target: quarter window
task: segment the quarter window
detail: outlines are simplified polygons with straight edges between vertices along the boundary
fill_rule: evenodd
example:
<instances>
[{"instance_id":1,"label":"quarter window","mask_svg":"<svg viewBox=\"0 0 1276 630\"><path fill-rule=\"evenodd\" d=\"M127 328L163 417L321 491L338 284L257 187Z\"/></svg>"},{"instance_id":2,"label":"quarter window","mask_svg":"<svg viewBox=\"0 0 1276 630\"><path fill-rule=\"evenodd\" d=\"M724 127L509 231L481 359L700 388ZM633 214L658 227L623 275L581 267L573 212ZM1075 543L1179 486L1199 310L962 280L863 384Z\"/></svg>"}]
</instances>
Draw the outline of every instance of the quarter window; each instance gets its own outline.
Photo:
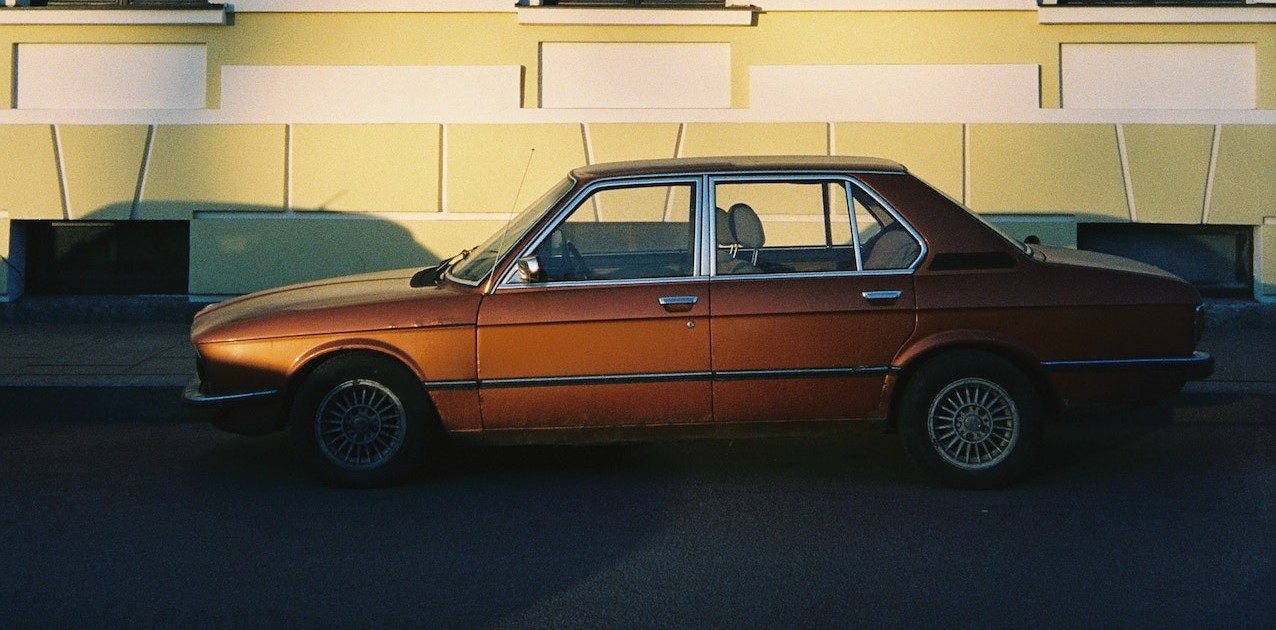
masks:
<instances>
[{"instance_id":1,"label":"quarter window","mask_svg":"<svg viewBox=\"0 0 1276 630\"><path fill-rule=\"evenodd\" d=\"M862 269L867 270L897 270L911 267L921 252L920 243L878 200L857 188L853 195L858 236L861 249Z\"/></svg>"}]
</instances>

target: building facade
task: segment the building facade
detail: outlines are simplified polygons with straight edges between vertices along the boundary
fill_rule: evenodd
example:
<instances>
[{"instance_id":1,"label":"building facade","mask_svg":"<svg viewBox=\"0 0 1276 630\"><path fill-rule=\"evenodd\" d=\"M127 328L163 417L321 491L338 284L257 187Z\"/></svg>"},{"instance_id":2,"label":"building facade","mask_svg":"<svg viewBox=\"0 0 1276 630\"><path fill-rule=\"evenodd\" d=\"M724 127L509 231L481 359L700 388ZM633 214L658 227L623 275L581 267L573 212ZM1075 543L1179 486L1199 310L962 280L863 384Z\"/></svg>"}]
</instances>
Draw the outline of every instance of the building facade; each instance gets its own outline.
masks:
<instances>
[{"instance_id":1,"label":"building facade","mask_svg":"<svg viewBox=\"0 0 1276 630\"><path fill-rule=\"evenodd\" d=\"M169 293L211 299L328 275L429 264L481 240L576 165L614 160L733 154L856 154L892 158L1019 237L1140 256L1190 278L1204 289L1276 301L1276 5L1257 2L1203 2L1180 5L1018 0L772 0L700 2L592 3L495 0L241 0L224 5L185 2L59 3L0 8L0 102L0 257L0 301L51 293Z\"/></svg>"}]
</instances>

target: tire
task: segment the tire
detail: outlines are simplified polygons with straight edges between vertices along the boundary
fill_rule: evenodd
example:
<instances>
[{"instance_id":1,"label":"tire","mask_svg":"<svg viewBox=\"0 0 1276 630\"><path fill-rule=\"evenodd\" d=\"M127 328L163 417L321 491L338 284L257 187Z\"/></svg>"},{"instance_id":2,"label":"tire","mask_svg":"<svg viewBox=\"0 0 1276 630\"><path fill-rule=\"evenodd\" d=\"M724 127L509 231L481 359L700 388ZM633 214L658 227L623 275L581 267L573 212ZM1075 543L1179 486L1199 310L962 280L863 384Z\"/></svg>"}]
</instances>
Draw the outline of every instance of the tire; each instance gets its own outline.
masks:
<instances>
[{"instance_id":1,"label":"tire","mask_svg":"<svg viewBox=\"0 0 1276 630\"><path fill-rule=\"evenodd\" d=\"M1000 488L1023 478L1033 461L1044 411L1037 390L1025 374L1004 359L989 353L972 351L939 356L924 363L904 387L899 418L899 430L904 447L915 463L932 479L945 486L967 489Z\"/></svg>"},{"instance_id":2,"label":"tire","mask_svg":"<svg viewBox=\"0 0 1276 630\"><path fill-rule=\"evenodd\" d=\"M290 411L289 428L294 446L308 471L321 481L332 486L365 488L392 485L403 481L421 467L429 447L439 442L438 422L426 393L413 373L394 360L378 355L360 353L337 356L322 363L302 382Z\"/></svg>"}]
</instances>

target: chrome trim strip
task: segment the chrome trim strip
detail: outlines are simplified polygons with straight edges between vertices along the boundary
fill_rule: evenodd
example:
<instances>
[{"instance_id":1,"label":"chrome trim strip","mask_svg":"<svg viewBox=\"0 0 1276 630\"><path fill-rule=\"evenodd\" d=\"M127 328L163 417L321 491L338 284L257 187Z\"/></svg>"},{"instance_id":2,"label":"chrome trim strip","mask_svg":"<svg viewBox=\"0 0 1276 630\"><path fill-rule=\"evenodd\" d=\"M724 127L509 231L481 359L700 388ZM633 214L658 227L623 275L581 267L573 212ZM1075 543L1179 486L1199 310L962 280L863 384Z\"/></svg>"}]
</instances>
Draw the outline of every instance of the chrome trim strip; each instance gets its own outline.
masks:
<instances>
[{"instance_id":1,"label":"chrome trim strip","mask_svg":"<svg viewBox=\"0 0 1276 630\"><path fill-rule=\"evenodd\" d=\"M838 271L823 271L801 272L775 273L734 274L715 275L713 279L715 283L725 281L756 280L828 278L850 278L896 276L908 276L913 274L915 270L907 269L896 269L898 270Z\"/></svg>"},{"instance_id":2,"label":"chrome trim strip","mask_svg":"<svg viewBox=\"0 0 1276 630\"><path fill-rule=\"evenodd\" d=\"M423 383L424 387L429 391L443 391L467 389L478 387L478 380L453 380L451 381L427 381Z\"/></svg>"},{"instance_id":3,"label":"chrome trim strip","mask_svg":"<svg viewBox=\"0 0 1276 630\"><path fill-rule=\"evenodd\" d=\"M1169 367L1195 367L1213 363L1213 357L1207 353L1200 351L1195 351L1191 357L1138 358L1128 359L1068 360L1044 361L1040 364L1047 369L1056 371L1067 372L1093 370L1106 370L1139 369Z\"/></svg>"},{"instance_id":4,"label":"chrome trim strip","mask_svg":"<svg viewBox=\"0 0 1276 630\"><path fill-rule=\"evenodd\" d=\"M627 279L601 280L558 281L542 283L524 284L511 283L497 287L502 292L518 290L537 291L564 288L587 287L613 287L637 285L664 284L680 284L707 283L710 278L702 277L681 276L683 277L635 278Z\"/></svg>"},{"instance_id":5,"label":"chrome trim strip","mask_svg":"<svg viewBox=\"0 0 1276 630\"><path fill-rule=\"evenodd\" d=\"M182 401L184 406L194 408L210 408L248 405L261 402L267 402L279 396L280 390L264 390L222 395L204 395L200 390L201 383L198 379L194 379L188 383L183 392Z\"/></svg>"},{"instance_id":6,"label":"chrome trim strip","mask_svg":"<svg viewBox=\"0 0 1276 630\"><path fill-rule=\"evenodd\" d=\"M702 380L742 380L784 378L819 378L882 375L899 372L900 368L892 366L865 366L845 368L816 368L794 369L706 371L657 373L635 373L631 374L504 378L479 380L433 381L423 383L427 390L435 391L465 389L476 387L504 388L509 387L537 387L571 385L598 385Z\"/></svg>"},{"instance_id":7,"label":"chrome trim strip","mask_svg":"<svg viewBox=\"0 0 1276 630\"><path fill-rule=\"evenodd\" d=\"M575 385L615 384L694 380L706 379L712 376L712 372L672 372L666 373L601 375L488 379L479 381L480 387L520 387L543 386Z\"/></svg>"},{"instance_id":8,"label":"chrome trim strip","mask_svg":"<svg viewBox=\"0 0 1276 630\"><path fill-rule=\"evenodd\" d=\"M718 371L714 373L715 379L728 380L744 380L778 378L809 378L882 375L900 371L900 368L889 366L867 366L847 368L822 368L759 370Z\"/></svg>"}]
</instances>

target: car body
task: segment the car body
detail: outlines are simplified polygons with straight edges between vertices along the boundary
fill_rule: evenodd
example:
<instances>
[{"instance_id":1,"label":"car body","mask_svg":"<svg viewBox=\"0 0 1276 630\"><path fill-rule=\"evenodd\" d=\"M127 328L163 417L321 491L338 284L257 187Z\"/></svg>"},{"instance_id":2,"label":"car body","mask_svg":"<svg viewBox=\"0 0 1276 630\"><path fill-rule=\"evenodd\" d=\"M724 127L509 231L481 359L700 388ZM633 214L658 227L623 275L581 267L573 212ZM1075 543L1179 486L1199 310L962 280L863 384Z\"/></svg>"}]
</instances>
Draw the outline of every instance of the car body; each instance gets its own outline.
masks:
<instances>
[{"instance_id":1,"label":"car body","mask_svg":"<svg viewBox=\"0 0 1276 630\"><path fill-rule=\"evenodd\" d=\"M251 435L289 429L309 468L330 483L359 486L399 482L444 442L467 438L487 442L643 440L661 436L727 435L813 429L851 420L885 418L897 425L909 454L939 482L968 488L1009 484L1030 466L1041 420L1064 408L1163 397L1213 370L1212 358L1195 350L1203 327L1200 295L1190 284L1150 265L1094 253L1015 242L895 162L879 159L814 156L671 159L578 167L484 244L431 267L358 275L259 292L207 307L192 322L200 374L183 396L190 412L227 430Z\"/></svg>"}]
</instances>

